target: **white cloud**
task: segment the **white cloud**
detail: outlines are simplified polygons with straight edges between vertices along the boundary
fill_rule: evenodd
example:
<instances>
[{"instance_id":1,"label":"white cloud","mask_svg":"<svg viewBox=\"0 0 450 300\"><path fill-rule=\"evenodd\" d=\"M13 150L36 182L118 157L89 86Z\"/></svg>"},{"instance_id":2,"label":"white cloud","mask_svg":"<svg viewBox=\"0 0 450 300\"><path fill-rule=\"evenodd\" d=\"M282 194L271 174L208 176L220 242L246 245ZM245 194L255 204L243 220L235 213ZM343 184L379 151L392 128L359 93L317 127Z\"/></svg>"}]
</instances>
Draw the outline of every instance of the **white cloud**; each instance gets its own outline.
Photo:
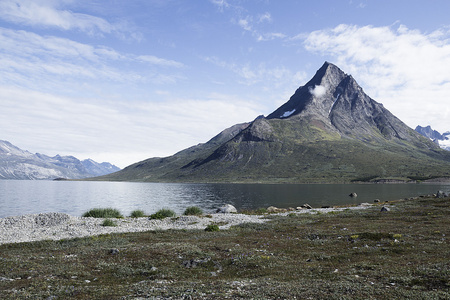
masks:
<instances>
[{"instance_id":1,"label":"white cloud","mask_svg":"<svg viewBox=\"0 0 450 300\"><path fill-rule=\"evenodd\" d=\"M270 41L276 39L283 39L287 37L285 34L281 33L265 33L258 36L257 41Z\"/></svg>"},{"instance_id":2,"label":"white cloud","mask_svg":"<svg viewBox=\"0 0 450 300\"><path fill-rule=\"evenodd\" d=\"M252 20L251 17L248 16L244 19L239 19L238 21L238 25L244 29L244 30L248 31L252 31L252 27L251 24Z\"/></svg>"},{"instance_id":3,"label":"white cloud","mask_svg":"<svg viewBox=\"0 0 450 300\"><path fill-rule=\"evenodd\" d=\"M1 139L7 140L23 149L33 152L39 152L49 155L73 155L80 159L91 158L98 161L108 161L122 167L147 158L159 156L166 156L196 144L207 141L222 130L234 124L252 120L258 113L258 107L246 99L241 99L237 96L220 94L211 94L203 99L173 98L163 102L147 102L130 100L113 101L75 97L66 97L19 88L0 86L0 127L2 131Z\"/></svg>"},{"instance_id":4,"label":"white cloud","mask_svg":"<svg viewBox=\"0 0 450 300\"><path fill-rule=\"evenodd\" d=\"M270 67L263 63L253 66L248 63L240 64L227 62L215 57L205 57L204 60L214 64L225 69L233 72L238 75L241 79L239 83L247 85L263 84L266 85L269 81L271 84L271 88L277 88L281 86L287 85L291 88L297 88L300 82L305 79L305 73L293 73L290 69L283 66Z\"/></svg>"},{"instance_id":5,"label":"white cloud","mask_svg":"<svg viewBox=\"0 0 450 300\"><path fill-rule=\"evenodd\" d=\"M86 14L73 12L73 11L58 8L64 4L68 4L68 1L50 1L28 0L2 0L0 3L0 18L6 21L14 23L32 26L52 27L64 30L78 30L86 33L90 35L96 35L116 33L121 34L129 31L124 24L113 24L104 19L94 16ZM137 37L136 33L131 33L127 35Z\"/></svg>"},{"instance_id":6,"label":"white cloud","mask_svg":"<svg viewBox=\"0 0 450 300\"><path fill-rule=\"evenodd\" d=\"M258 19L259 23L268 22L272 22L272 18L270 13L268 12L264 13L266 14L259 15Z\"/></svg>"},{"instance_id":7,"label":"white cloud","mask_svg":"<svg viewBox=\"0 0 450 300\"><path fill-rule=\"evenodd\" d=\"M412 30L402 25L395 27L354 26L342 24L334 28L312 32L304 39L304 45L307 50L325 56L328 60L333 61L346 72L352 74L359 83L365 88L367 93L376 100L384 104L388 109L411 127L430 124L440 131L449 130L450 126L450 115L448 110L450 95L450 73L448 69L450 62L450 28L442 28L430 33L423 33L417 30Z\"/></svg>"},{"instance_id":8,"label":"white cloud","mask_svg":"<svg viewBox=\"0 0 450 300\"><path fill-rule=\"evenodd\" d=\"M176 61L170 60L165 59L150 55L141 55L143 56L138 56L137 59L142 61L147 62L151 64L163 66L173 67L180 68L184 66L182 63Z\"/></svg>"},{"instance_id":9,"label":"white cloud","mask_svg":"<svg viewBox=\"0 0 450 300\"><path fill-rule=\"evenodd\" d=\"M111 48L99 45L89 45L62 38L51 36L44 36L25 31L0 28L0 50L2 54L0 58L0 71L2 75L0 82L18 84L39 89L45 87L39 82L46 82L47 89L67 89L67 86L62 86L61 75L67 84L69 78L83 80L113 81L123 83L144 83L151 82L156 84L167 83L172 83L178 80L181 76L167 70L160 70L159 67L170 67L179 68L184 66L182 63L150 55L137 56L127 53L121 53ZM142 62L153 67L142 68ZM37 77L41 81L36 81Z\"/></svg>"},{"instance_id":10,"label":"white cloud","mask_svg":"<svg viewBox=\"0 0 450 300\"><path fill-rule=\"evenodd\" d=\"M211 0L209 1L218 7L220 11L222 11L226 8L230 7L230 6L226 0Z\"/></svg>"},{"instance_id":11,"label":"white cloud","mask_svg":"<svg viewBox=\"0 0 450 300\"><path fill-rule=\"evenodd\" d=\"M310 93L317 98L319 98L325 95L326 91L326 87L325 87L321 85L315 85L315 87L313 88L310 87L309 90Z\"/></svg>"}]
</instances>

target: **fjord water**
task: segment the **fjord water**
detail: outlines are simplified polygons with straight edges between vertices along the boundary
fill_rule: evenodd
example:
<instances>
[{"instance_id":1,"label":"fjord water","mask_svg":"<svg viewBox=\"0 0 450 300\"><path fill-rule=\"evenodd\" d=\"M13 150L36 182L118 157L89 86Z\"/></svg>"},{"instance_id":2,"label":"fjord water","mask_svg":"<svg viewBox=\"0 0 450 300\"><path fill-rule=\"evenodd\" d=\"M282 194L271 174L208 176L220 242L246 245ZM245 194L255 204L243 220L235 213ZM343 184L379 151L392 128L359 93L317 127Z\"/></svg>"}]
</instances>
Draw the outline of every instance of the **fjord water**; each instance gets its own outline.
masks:
<instances>
[{"instance_id":1,"label":"fjord water","mask_svg":"<svg viewBox=\"0 0 450 300\"><path fill-rule=\"evenodd\" d=\"M358 204L364 202L371 202L375 199L386 201L434 193L439 190L450 192L450 184L196 184L162 183L104 182L39 181L15 180L0 180L0 217L14 216L47 212L61 212L76 216L80 216L89 209L110 207L118 209L125 215L129 215L131 211L138 209L144 210L148 215L162 208L169 208L180 214L189 206L197 206L203 209L206 213L210 213L223 204L230 203L240 209L253 209L270 206L285 207L295 207L307 203L314 207L329 205ZM352 192L356 192L359 197L353 198L348 196Z\"/></svg>"}]
</instances>

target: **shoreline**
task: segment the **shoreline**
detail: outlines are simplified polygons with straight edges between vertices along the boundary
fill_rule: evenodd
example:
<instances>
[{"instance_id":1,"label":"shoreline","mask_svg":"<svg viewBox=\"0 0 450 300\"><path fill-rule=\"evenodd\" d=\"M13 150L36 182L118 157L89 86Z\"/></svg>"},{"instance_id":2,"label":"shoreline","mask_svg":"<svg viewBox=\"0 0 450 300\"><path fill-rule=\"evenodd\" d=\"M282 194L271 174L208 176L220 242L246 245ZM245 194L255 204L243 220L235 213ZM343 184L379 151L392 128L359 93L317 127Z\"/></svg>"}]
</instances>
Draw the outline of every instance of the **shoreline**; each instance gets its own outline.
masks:
<instances>
[{"instance_id":1,"label":"shoreline","mask_svg":"<svg viewBox=\"0 0 450 300\"><path fill-rule=\"evenodd\" d=\"M0 245L4 244L28 242L47 240L55 240L70 239L114 233L124 233L167 230L204 230L206 226L213 224L218 225L221 231L231 228L229 227L245 223L263 223L271 220L265 217L276 215L286 216L290 214L319 213L337 212L349 209L353 210L360 209L366 209L380 206L368 203L364 205L345 207L317 208L297 210L278 213L255 215L228 213L218 213L202 216L180 216L158 220L150 219L147 217L135 218L127 217L120 219L113 219L117 226L103 226L101 225L105 218L80 217L73 216L63 213L51 213L31 214L19 216L0 218Z\"/></svg>"}]
</instances>

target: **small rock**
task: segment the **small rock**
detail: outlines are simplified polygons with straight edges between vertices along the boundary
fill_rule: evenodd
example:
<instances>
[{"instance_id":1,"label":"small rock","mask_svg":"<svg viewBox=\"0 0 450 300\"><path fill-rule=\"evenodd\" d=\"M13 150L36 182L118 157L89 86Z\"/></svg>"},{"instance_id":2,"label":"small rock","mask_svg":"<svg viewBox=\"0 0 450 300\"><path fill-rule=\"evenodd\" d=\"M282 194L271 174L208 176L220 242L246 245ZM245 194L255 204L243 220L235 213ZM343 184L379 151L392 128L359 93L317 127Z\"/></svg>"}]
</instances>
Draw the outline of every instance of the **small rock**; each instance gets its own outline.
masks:
<instances>
[{"instance_id":1,"label":"small rock","mask_svg":"<svg viewBox=\"0 0 450 300\"><path fill-rule=\"evenodd\" d=\"M303 205L302 206L303 208L308 209L312 209L312 206L306 203Z\"/></svg>"},{"instance_id":2,"label":"small rock","mask_svg":"<svg viewBox=\"0 0 450 300\"><path fill-rule=\"evenodd\" d=\"M351 197L357 197L357 193L353 192L348 195Z\"/></svg>"},{"instance_id":3,"label":"small rock","mask_svg":"<svg viewBox=\"0 0 450 300\"><path fill-rule=\"evenodd\" d=\"M391 210L388 208L389 207L383 206L380 211L381 212L387 212Z\"/></svg>"},{"instance_id":4,"label":"small rock","mask_svg":"<svg viewBox=\"0 0 450 300\"><path fill-rule=\"evenodd\" d=\"M113 248L114 249L110 249L109 253L113 255L115 255L119 254L120 250L119 252L119 249Z\"/></svg>"},{"instance_id":5,"label":"small rock","mask_svg":"<svg viewBox=\"0 0 450 300\"><path fill-rule=\"evenodd\" d=\"M376 199L375 198L374 203L379 203L381 201L378 199Z\"/></svg>"},{"instance_id":6,"label":"small rock","mask_svg":"<svg viewBox=\"0 0 450 300\"><path fill-rule=\"evenodd\" d=\"M218 208L216 212L219 213L237 213L237 209L232 205L230 204L226 204L222 206L223 207Z\"/></svg>"},{"instance_id":7,"label":"small rock","mask_svg":"<svg viewBox=\"0 0 450 300\"><path fill-rule=\"evenodd\" d=\"M273 206L271 206L267 208L267 211L270 213L277 213L286 212L287 210L282 208L278 208Z\"/></svg>"},{"instance_id":8,"label":"small rock","mask_svg":"<svg viewBox=\"0 0 450 300\"><path fill-rule=\"evenodd\" d=\"M185 261L182 262L182 265L186 268L194 268L198 265L203 263L207 263L210 259L211 258L207 258L203 259L193 259Z\"/></svg>"},{"instance_id":9,"label":"small rock","mask_svg":"<svg viewBox=\"0 0 450 300\"><path fill-rule=\"evenodd\" d=\"M271 206L267 208L267 212L272 213L277 212L278 208L273 206Z\"/></svg>"},{"instance_id":10,"label":"small rock","mask_svg":"<svg viewBox=\"0 0 450 300\"><path fill-rule=\"evenodd\" d=\"M7 278L5 277L0 277L0 281L14 281L14 279Z\"/></svg>"}]
</instances>

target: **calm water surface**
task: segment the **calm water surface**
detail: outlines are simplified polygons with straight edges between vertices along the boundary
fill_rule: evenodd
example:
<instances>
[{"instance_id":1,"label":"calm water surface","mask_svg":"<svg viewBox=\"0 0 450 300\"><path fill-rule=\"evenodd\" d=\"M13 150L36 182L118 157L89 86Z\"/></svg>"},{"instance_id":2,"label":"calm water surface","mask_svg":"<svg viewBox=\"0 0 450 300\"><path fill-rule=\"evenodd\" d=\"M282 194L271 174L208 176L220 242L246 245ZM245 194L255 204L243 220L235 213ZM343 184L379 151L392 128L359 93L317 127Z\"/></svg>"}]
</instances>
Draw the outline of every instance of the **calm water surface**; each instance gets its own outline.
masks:
<instances>
[{"instance_id":1,"label":"calm water surface","mask_svg":"<svg viewBox=\"0 0 450 300\"><path fill-rule=\"evenodd\" d=\"M100 207L111 207L119 209L124 215L129 215L133 210L138 209L144 210L148 215L162 208L169 208L180 214L189 206L198 206L208 213L213 211L222 204L229 203L233 205L238 209L252 209L271 206L284 207L294 207L307 203L314 207L320 207L324 205L357 204L363 202L372 202L375 198L383 201L434 193L439 190L450 192L450 184L383 184L374 185L338 184L282 184L278 185L262 184L182 184L114 182L88 182L42 181L0 180L0 217L4 217L47 212L61 212L76 216L80 216L89 209ZM347 195L352 192L357 192L358 198L352 198Z\"/></svg>"}]
</instances>

